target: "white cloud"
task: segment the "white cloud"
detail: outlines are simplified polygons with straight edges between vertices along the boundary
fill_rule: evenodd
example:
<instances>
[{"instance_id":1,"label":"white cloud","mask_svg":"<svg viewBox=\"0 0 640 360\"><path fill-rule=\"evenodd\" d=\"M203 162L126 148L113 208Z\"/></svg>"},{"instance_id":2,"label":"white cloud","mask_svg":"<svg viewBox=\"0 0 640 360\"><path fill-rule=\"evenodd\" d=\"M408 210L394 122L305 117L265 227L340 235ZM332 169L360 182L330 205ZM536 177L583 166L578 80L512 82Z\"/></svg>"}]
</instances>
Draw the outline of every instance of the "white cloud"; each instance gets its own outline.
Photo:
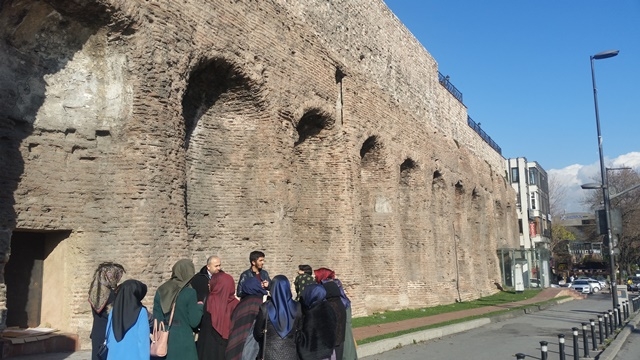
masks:
<instances>
[{"instance_id":1,"label":"white cloud","mask_svg":"<svg viewBox=\"0 0 640 360\"><path fill-rule=\"evenodd\" d=\"M558 182L560 186L564 186L566 189L565 207L564 212L577 212L590 211L582 204L587 191L595 191L593 190L583 190L579 185L587 183L600 182L600 165L599 161L592 164L585 165L577 164L570 165L561 169L552 169L548 171L549 175L554 177ZM631 152L619 156L613 159L605 159L605 163L607 167L631 167L636 171L640 171L640 152Z\"/></svg>"}]
</instances>

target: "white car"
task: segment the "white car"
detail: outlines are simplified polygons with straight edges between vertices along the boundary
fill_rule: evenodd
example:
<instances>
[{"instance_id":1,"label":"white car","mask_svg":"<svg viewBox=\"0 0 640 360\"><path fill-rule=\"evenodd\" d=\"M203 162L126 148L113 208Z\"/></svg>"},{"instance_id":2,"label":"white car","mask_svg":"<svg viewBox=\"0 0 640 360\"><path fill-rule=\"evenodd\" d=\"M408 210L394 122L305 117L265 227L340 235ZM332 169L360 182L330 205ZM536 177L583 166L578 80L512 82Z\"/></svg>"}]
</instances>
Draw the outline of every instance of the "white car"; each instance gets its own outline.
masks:
<instances>
[{"instance_id":1,"label":"white car","mask_svg":"<svg viewBox=\"0 0 640 360\"><path fill-rule=\"evenodd\" d=\"M570 287L571 288L581 293L583 293L590 294L599 292L601 290L600 285L597 281L593 282L591 282L585 279L576 279L578 280L574 280Z\"/></svg>"},{"instance_id":2,"label":"white car","mask_svg":"<svg viewBox=\"0 0 640 360\"><path fill-rule=\"evenodd\" d=\"M601 290L605 287L602 283L601 281L591 278L584 278L582 277L577 280L585 280L592 284L592 292L595 293L599 292Z\"/></svg>"}]
</instances>

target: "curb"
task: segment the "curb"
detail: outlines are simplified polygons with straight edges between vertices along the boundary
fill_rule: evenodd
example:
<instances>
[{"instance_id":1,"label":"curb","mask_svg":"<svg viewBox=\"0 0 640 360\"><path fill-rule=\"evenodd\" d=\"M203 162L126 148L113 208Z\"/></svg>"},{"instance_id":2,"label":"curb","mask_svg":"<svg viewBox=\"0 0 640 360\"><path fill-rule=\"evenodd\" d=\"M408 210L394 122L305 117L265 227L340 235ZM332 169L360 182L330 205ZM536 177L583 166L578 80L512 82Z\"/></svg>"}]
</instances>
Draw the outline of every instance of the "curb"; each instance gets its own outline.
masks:
<instances>
[{"instance_id":1,"label":"curb","mask_svg":"<svg viewBox=\"0 0 640 360\"><path fill-rule=\"evenodd\" d=\"M490 318L483 318L436 328L419 331L373 342L357 346L357 352L358 358L379 354L396 348L421 342L477 328L491 323Z\"/></svg>"},{"instance_id":2,"label":"curb","mask_svg":"<svg viewBox=\"0 0 640 360\"><path fill-rule=\"evenodd\" d=\"M519 310L498 315L485 317L477 319L444 326L410 333L357 346L357 352L358 358L361 358L382 353L408 345L414 344L470 330L490 324L537 312L559 304L574 300L574 298L566 298L553 301L549 301L542 305L533 305Z\"/></svg>"}]
</instances>

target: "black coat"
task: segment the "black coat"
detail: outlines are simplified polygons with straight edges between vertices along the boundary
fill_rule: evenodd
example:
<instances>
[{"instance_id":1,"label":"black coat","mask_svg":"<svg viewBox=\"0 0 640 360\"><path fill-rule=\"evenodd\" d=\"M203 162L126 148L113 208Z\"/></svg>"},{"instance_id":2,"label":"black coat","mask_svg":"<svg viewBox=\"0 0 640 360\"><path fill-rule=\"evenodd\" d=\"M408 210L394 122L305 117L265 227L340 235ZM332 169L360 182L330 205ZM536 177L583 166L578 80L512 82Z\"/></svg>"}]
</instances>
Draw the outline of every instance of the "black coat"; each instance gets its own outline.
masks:
<instances>
[{"instance_id":1,"label":"black coat","mask_svg":"<svg viewBox=\"0 0 640 360\"><path fill-rule=\"evenodd\" d=\"M299 355L302 360L317 360L330 358L336 345L336 329L337 319L334 311L329 302L323 301L309 309L305 309L302 325L298 332L298 338L297 342Z\"/></svg>"},{"instance_id":2,"label":"black coat","mask_svg":"<svg viewBox=\"0 0 640 360\"><path fill-rule=\"evenodd\" d=\"M198 301L204 301L205 297L209 294L209 278L206 266L201 269L199 273L195 274L190 281L191 286L196 292L196 296Z\"/></svg>"}]
</instances>

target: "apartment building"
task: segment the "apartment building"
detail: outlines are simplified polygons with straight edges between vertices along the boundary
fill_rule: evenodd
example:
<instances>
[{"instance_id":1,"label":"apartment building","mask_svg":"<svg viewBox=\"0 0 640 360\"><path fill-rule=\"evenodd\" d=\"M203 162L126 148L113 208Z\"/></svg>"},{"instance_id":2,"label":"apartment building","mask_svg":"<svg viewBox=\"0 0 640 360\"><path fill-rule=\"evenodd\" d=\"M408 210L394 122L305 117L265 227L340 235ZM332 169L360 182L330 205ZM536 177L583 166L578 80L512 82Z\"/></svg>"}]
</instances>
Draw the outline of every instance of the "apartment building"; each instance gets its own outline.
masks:
<instances>
[{"instance_id":1,"label":"apartment building","mask_svg":"<svg viewBox=\"0 0 640 360\"><path fill-rule=\"evenodd\" d=\"M531 162L523 157L507 159L507 176L508 180L516 192L516 209L519 227L519 238L521 253L521 261L525 262L529 271L525 276L525 283L532 287L536 282L541 286L546 287L550 286L550 251L549 246L551 234L551 217L550 213L548 177L546 171L535 161Z\"/></svg>"}]
</instances>

